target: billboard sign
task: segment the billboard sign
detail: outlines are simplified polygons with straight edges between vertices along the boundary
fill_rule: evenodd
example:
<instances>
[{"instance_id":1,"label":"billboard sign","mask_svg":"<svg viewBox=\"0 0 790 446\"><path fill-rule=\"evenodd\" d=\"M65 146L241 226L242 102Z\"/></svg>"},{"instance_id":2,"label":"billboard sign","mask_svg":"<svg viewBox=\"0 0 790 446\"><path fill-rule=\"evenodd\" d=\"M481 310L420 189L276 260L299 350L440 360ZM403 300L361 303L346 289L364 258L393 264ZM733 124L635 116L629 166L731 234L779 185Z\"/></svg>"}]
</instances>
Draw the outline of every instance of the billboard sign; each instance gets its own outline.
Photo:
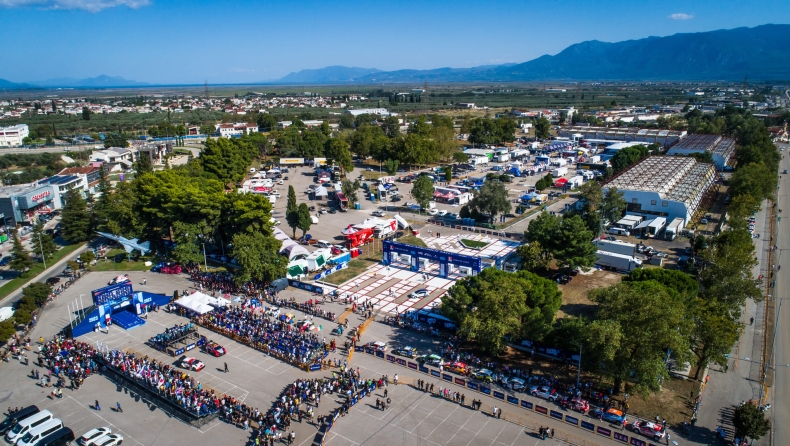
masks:
<instances>
[{"instance_id":1,"label":"billboard sign","mask_svg":"<svg viewBox=\"0 0 790 446\"><path fill-rule=\"evenodd\" d=\"M133 294L132 282L127 282L125 283L113 285L95 290L92 291L93 300L96 305L99 306L107 304L114 304L123 301Z\"/></svg>"}]
</instances>

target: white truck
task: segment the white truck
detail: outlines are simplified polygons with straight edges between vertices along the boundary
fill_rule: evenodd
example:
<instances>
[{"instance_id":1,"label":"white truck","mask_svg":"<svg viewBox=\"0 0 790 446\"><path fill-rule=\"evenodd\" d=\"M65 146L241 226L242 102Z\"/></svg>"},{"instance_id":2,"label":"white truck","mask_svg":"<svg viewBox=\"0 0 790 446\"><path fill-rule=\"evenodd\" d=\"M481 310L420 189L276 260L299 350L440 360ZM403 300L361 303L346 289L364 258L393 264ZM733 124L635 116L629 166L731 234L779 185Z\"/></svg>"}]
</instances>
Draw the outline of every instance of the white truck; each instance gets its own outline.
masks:
<instances>
[{"instance_id":1,"label":"white truck","mask_svg":"<svg viewBox=\"0 0 790 446\"><path fill-rule=\"evenodd\" d=\"M595 264L607 269L612 269L624 272L629 272L642 267L642 261L631 256L599 250L596 254L597 259Z\"/></svg>"},{"instance_id":2,"label":"white truck","mask_svg":"<svg viewBox=\"0 0 790 446\"><path fill-rule=\"evenodd\" d=\"M668 240L674 240L677 236L683 229L684 225L684 219L680 217L676 218L669 224L665 230L665 238Z\"/></svg>"},{"instance_id":3,"label":"white truck","mask_svg":"<svg viewBox=\"0 0 790 446\"><path fill-rule=\"evenodd\" d=\"M557 178L565 176L568 172L568 168L566 167L557 167L559 168L555 168L552 172L552 177Z\"/></svg>"},{"instance_id":4,"label":"white truck","mask_svg":"<svg viewBox=\"0 0 790 446\"><path fill-rule=\"evenodd\" d=\"M566 185L568 189L575 189L581 186L584 182L584 177L581 175L577 175L568 180L567 184Z\"/></svg>"},{"instance_id":5,"label":"white truck","mask_svg":"<svg viewBox=\"0 0 790 446\"><path fill-rule=\"evenodd\" d=\"M594 245L601 251L616 253L633 257L636 252L636 245L634 244L621 241L617 241L601 240L599 239L594 241Z\"/></svg>"}]
</instances>

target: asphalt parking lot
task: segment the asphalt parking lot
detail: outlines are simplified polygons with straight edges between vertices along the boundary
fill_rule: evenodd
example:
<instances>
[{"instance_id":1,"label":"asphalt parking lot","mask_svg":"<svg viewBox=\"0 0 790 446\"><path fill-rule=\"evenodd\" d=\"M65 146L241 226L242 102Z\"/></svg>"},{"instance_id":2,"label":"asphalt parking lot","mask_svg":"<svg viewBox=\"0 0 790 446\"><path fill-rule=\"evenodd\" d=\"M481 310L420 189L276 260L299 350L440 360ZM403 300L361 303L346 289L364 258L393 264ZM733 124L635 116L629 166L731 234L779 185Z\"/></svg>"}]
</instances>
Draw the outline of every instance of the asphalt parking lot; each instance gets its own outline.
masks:
<instances>
[{"instance_id":1,"label":"asphalt parking lot","mask_svg":"<svg viewBox=\"0 0 790 446\"><path fill-rule=\"evenodd\" d=\"M533 426L546 425L557 429L557 439L574 435L574 429L544 417L515 408L505 408L504 419L499 420L426 394L406 385L391 386L393 406L384 413L375 410L375 398L366 400L337 422L326 444L341 445L370 444L450 444L487 445L532 444L539 441L533 434ZM23 366L18 361L0 362L0 398L6 405L14 407L35 404L51 410L79 435L94 427L108 426L125 437L124 444L168 445L220 443L227 444L244 444L250 433L220 421L214 421L198 429L175 419L138 394L102 376L91 376L78 391L64 390L64 398L52 401L48 397L50 390L39 387L29 373L38 366ZM247 404L266 412L284 387L301 377L328 376L328 371L309 374L219 335L205 332L207 336L226 347L228 354L218 359L198 351L193 355L206 364L204 371L192 373L204 384L242 399ZM158 359L175 360L145 345L143 341L177 323L186 323L187 319L161 311L149 315L147 324L128 331L112 325L108 333L91 333L79 339L91 342L99 342L112 348L129 348ZM104 286L114 273L88 273L47 307L31 336L49 338L70 322L67 308L82 295L84 301L91 290ZM423 353L440 352L442 342L416 332L374 322L362 336L362 342L385 341L393 348L400 345L413 345ZM166 293L191 287L185 275L176 276L133 272L130 276L136 289ZM400 374L402 383L412 382L418 376L394 364L363 354L352 356L351 366L360 368L363 377ZM292 423L297 433L297 444L311 444L317 427L305 424ZM303 301L313 298L311 294L289 288L280 295ZM324 308L339 314L345 307L339 303L328 302ZM362 324L363 318L352 314L348 320L351 327ZM485 410L497 403L492 399L478 395L483 401ZM324 414L336 403L323 403L316 414ZM328 339L334 326L326 320L323 332ZM104 410L97 411L90 408L95 400L99 400ZM122 404L123 414L109 409L117 402ZM221 372L224 361L228 363L229 373ZM602 437L597 444L609 444ZM144 277L148 285L140 285Z\"/></svg>"}]
</instances>

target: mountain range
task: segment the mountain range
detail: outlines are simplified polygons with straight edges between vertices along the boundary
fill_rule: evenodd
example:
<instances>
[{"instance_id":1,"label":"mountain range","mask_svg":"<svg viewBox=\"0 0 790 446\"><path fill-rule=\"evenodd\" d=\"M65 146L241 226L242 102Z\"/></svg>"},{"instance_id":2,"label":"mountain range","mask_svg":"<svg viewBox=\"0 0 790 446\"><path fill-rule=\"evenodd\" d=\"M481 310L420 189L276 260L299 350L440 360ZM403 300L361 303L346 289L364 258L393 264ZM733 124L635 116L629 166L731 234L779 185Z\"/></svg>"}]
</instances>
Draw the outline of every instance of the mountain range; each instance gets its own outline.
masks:
<instances>
[{"instance_id":1,"label":"mountain range","mask_svg":"<svg viewBox=\"0 0 790 446\"><path fill-rule=\"evenodd\" d=\"M0 79L0 89L11 90L16 90L42 88L99 88L122 87L132 87L149 86L150 84L127 79L117 76L101 75L93 78L78 79L72 78L57 78L39 81L34 81L23 83L15 83L4 79Z\"/></svg>"},{"instance_id":2,"label":"mountain range","mask_svg":"<svg viewBox=\"0 0 790 446\"><path fill-rule=\"evenodd\" d=\"M790 80L790 25L769 24L755 27L694 33L683 33L665 37L655 37L611 43L594 40L571 45L556 55L545 55L524 63L466 68L443 68L424 70L408 70L386 71L335 66L292 73L278 80L277 83L312 83L316 84L347 83L367 84L419 82L429 81L436 82L512 82L566 80L582 81L597 80L677 81L682 80L739 80L747 76L753 80Z\"/></svg>"},{"instance_id":3,"label":"mountain range","mask_svg":"<svg viewBox=\"0 0 790 446\"><path fill-rule=\"evenodd\" d=\"M790 80L790 24L767 24L751 28L746 27L695 33L682 33L664 37L650 37L613 43L591 40L572 45L555 55L544 55L524 63L499 65L487 65L469 68L441 68L424 70L408 69L385 71L374 68L335 66L293 72L276 81L259 82L258 84L369 84L443 82L519 82L542 81L705 81L714 80L737 81L747 76L751 80ZM103 75L94 78L82 79L61 78L35 82L17 83L0 79L0 90L47 88L95 88L152 86L152 84Z\"/></svg>"}]
</instances>

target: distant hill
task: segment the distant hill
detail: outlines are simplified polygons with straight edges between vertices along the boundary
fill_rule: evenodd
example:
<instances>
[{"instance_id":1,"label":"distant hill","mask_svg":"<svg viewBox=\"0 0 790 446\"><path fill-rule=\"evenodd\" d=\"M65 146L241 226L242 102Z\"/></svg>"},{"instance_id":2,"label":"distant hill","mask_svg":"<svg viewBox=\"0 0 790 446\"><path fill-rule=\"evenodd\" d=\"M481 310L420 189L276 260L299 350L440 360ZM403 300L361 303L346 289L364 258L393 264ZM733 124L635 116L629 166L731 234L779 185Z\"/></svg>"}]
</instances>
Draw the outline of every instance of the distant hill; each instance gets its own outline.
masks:
<instances>
[{"instance_id":1,"label":"distant hill","mask_svg":"<svg viewBox=\"0 0 790 446\"><path fill-rule=\"evenodd\" d=\"M17 83L9 81L5 79L0 79L0 90L15 90L31 88L31 85L21 83Z\"/></svg>"},{"instance_id":2,"label":"distant hill","mask_svg":"<svg viewBox=\"0 0 790 446\"><path fill-rule=\"evenodd\" d=\"M371 74L380 72L380 70L373 68L345 67L344 66L330 66L320 69L307 69L290 73L276 82L281 83L340 83L355 82L360 78Z\"/></svg>"},{"instance_id":3,"label":"distant hill","mask_svg":"<svg viewBox=\"0 0 790 446\"><path fill-rule=\"evenodd\" d=\"M70 78L57 78L34 82L29 83L35 86L42 87L92 88L111 87L123 87L146 86L151 84L129 80L119 76L101 75L93 78L78 79Z\"/></svg>"},{"instance_id":4,"label":"distant hill","mask_svg":"<svg viewBox=\"0 0 790 446\"><path fill-rule=\"evenodd\" d=\"M750 80L790 80L790 25L777 25L770 24L755 27L695 33L685 33L664 37L655 37L611 43L593 40L572 45L556 55L545 55L524 63L468 68L444 68L425 70L372 71L363 75L358 71L352 76L328 76L323 74L359 69L343 67L329 67L317 70L305 70L287 76L279 81L285 83L294 82L323 84L334 83L396 83L429 81L440 82L509 82L565 80L742 80L747 74ZM298 77L294 77L309 71L310 76Z\"/></svg>"}]
</instances>

